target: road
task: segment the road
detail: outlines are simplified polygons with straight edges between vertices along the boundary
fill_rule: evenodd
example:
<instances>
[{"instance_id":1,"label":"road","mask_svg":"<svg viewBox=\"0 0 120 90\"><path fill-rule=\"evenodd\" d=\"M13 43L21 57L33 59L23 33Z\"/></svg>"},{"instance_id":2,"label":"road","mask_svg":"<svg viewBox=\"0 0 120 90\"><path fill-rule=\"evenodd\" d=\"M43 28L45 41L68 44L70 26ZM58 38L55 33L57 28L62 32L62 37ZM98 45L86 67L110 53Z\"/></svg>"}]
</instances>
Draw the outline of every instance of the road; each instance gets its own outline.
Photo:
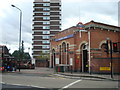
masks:
<instances>
[{"instance_id":1,"label":"road","mask_svg":"<svg viewBox=\"0 0 120 90\"><path fill-rule=\"evenodd\" d=\"M30 87L37 88L44 88L42 89L49 88L47 89L56 88L60 88L58 89L62 90L66 88L118 88L118 83L117 81L103 80L99 80L95 79L97 80L93 79L95 80L79 79L73 79L60 77L48 74L44 75L46 74L36 74L38 75L30 74L24 74L16 73L18 74L12 73L8 73L10 74L3 74L2 76L2 80L3 88L9 87L9 86L14 88L15 87L17 86L17 88L21 87L22 88L26 87L26 88Z\"/></svg>"}]
</instances>

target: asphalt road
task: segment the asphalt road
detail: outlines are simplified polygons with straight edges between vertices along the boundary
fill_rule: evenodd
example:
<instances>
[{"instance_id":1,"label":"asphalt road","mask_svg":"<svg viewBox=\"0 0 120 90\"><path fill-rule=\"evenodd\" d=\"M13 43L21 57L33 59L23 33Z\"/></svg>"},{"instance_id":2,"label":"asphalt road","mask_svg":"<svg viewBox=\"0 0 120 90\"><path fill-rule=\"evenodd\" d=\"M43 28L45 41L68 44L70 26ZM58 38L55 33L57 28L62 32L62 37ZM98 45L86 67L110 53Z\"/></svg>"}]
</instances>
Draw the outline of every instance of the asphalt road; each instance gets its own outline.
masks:
<instances>
[{"instance_id":1,"label":"asphalt road","mask_svg":"<svg viewBox=\"0 0 120 90\"><path fill-rule=\"evenodd\" d=\"M65 78L44 73L38 74L22 73L23 74L19 73L9 73L7 74L8 73L4 74L3 73L2 78L3 90L6 90L4 89L9 87L12 88L18 87L16 88L31 88L31 87L35 88L31 90L33 90L36 88L40 88L40 90L46 90L44 89L51 90L56 89L61 90L65 90L69 88L69 90L73 90L77 89L79 90L81 88L86 90L87 88L91 88L93 90L93 87L96 90L96 88L99 89L97 88L104 90L104 89L107 90L117 90L118 86L118 81L103 80L91 79L93 80L89 79L90 80L84 79L80 79L76 78L78 79Z\"/></svg>"}]
</instances>

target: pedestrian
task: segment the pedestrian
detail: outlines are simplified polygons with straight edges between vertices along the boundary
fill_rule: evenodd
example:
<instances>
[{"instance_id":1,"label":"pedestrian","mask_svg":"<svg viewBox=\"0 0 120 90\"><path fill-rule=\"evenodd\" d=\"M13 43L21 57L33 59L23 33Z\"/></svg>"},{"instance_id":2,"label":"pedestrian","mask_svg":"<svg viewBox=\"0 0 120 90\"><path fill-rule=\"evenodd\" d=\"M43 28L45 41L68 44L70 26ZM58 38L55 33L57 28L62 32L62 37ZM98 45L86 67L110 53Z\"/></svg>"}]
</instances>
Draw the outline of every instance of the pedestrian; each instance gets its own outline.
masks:
<instances>
[{"instance_id":1,"label":"pedestrian","mask_svg":"<svg viewBox=\"0 0 120 90\"><path fill-rule=\"evenodd\" d=\"M10 69L10 65L7 66L7 70L9 73Z\"/></svg>"},{"instance_id":2,"label":"pedestrian","mask_svg":"<svg viewBox=\"0 0 120 90\"><path fill-rule=\"evenodd\" d=\"M15 72L15 62L13 61L11 62L12 72Z\"/></svg>"}]
</instances>

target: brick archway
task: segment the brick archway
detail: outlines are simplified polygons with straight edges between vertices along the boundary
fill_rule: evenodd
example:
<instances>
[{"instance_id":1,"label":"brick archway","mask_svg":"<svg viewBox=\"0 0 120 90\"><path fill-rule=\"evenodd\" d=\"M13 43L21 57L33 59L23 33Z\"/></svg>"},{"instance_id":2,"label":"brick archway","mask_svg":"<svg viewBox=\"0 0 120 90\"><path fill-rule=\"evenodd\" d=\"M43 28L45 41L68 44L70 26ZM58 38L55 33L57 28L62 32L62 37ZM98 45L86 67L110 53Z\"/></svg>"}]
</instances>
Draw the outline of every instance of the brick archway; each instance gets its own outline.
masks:
<instances>
[{"instance_id":1,"label":"brick archway","mask_svg":"<svg viewBox=\"0 0 120 90\"><path fill-rule=\"evenodd\" d=\"M88 43L87 42L83 42L81 45L80 49L81 53L80 51L81 60L81 64L82 72L88 72Z\"/></svg>"}]
</instances>

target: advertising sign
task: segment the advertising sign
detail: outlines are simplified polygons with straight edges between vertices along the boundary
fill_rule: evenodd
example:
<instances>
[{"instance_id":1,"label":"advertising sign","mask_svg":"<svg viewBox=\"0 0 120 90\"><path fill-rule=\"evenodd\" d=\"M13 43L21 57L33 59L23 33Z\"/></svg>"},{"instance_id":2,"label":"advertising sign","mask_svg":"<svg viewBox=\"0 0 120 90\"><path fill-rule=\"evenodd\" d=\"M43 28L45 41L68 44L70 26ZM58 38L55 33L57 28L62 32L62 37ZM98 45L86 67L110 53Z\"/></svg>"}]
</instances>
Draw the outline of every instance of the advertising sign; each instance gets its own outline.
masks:
<instances>
[{"instance_id":1,"label":"advertising sign","mask_svg":"<svg viewBox=\"0 0 120 90\"><path fill-rule=\"evenodd\" d=\"M55 60L55 64L59 64L59 58L56 58Z\"/></svg>"},{"instance_id":2,"label":"advertising sign","mask_svg":"<svg viewBox=\"0 0 120 90\"><path fill-rule=\"evenodd\" d=\"M109 67L100 67L100 71L110 71L112 69Z\"/></svg>"},{"instance_id":3,"label":"advertising sign","mask_svg":"<svg viewBox=\"0 0 120 90\"><path fill-rule=\"evenodd\" d=\"M73 58L70 58L70 65L73 65Z\"/></svg>"}]
</instances>

